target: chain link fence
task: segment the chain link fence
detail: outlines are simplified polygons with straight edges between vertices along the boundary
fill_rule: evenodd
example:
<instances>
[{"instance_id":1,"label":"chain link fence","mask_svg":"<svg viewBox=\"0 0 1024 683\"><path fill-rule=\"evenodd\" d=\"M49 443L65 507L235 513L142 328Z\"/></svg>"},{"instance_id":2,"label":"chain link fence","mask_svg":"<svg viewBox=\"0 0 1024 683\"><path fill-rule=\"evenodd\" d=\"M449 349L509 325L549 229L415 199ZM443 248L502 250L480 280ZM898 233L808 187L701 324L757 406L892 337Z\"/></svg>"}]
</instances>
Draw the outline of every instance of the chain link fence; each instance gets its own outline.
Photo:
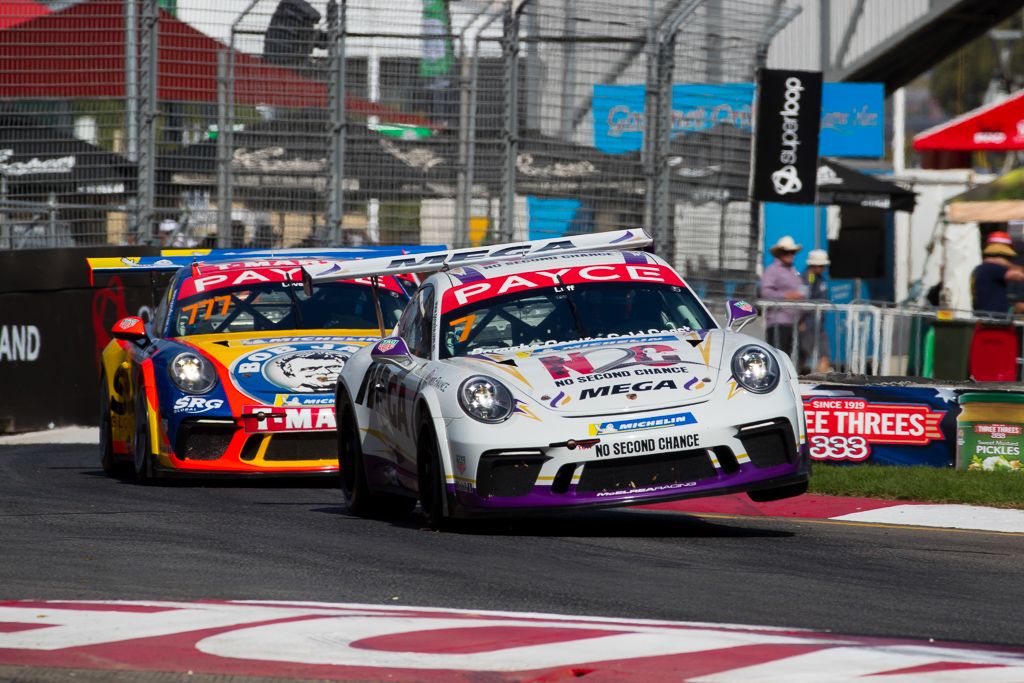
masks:
<instances>
[{"instance_id":1,"label":"chain link fence","mask_svg":"<svg viewBox=\"0 0 1024 683\"><path fill-rule=\"evenodd\" d=\"M800 9L781 0L406 0L380 1L226 0L214 6L198 0L87 0L80 2L0 4L0 249L103 244L161 244L172 247L250 246L279 248L371 243L444 243L460 246L643 226L656 236L656 250L678 266L701 294L751 295L759 249L758 208L747 202L754 72L763 63L771 39Z\"/></svg>"}]
</instances>

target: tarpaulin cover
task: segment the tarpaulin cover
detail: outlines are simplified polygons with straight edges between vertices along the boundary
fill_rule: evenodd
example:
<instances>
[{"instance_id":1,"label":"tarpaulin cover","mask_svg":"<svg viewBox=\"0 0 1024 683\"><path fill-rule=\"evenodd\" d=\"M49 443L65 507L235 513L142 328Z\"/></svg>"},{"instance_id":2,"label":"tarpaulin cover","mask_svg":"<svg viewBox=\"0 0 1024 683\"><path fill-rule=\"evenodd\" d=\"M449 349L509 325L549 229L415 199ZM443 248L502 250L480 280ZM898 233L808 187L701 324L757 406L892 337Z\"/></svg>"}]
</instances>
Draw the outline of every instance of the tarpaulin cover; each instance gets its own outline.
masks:
<instances>
[{"instance_id":1,"label":"tarpaulin cover","mask_svg":"<svg viewBox=\"0 0 1024 683\"><path fill-rule=\"evenodd\" d=\"M875 178L831 159L824 158L819 161L817 180L818 188L817 205L848 205L887 210L913 211L916 197L915 193L896 184Z\"/></svg>"},{"instance_id":2,"label":"tarpaulin cover","mask_svg":"<svg viewBox=\"0 0 1024 683\"><path fill-rule=\"evenodd\" d=\"M1012 220L1024 220L1024 169L1016 169L987 184L976 187L950 199L946 208L946 216L949 221L958 223L977 222L1004 222Z\"/></svg>"},{"instance_id":3,"label":"tarpaulin cover","mask_svg":"<svg viewBox=\"0 0 1024 683\"><path fill-rule=\"evenodd\" d=\"M1020 91L999 102L982 106L950 121L922 132L913 138L913 148L918 151L954 151L1019 150L1024 149L1024 91Z\"/></svg>"}]
</instances>

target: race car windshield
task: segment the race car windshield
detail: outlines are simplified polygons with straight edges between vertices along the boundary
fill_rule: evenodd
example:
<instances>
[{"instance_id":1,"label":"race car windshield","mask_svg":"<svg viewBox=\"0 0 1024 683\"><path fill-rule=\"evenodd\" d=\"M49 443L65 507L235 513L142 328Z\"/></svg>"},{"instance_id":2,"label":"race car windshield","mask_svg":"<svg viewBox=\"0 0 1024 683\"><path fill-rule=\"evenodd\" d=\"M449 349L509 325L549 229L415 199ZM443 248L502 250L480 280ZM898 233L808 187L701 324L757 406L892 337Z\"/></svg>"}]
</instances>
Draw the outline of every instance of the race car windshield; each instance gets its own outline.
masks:
<instances>
[{"instance_id":1,"label":"race car windshield","mask_svg":"<svg viewBox=\"0 0 1024 683\"><path fill-rule=\"evenodd\" d=\"M707 329L715 325L690 290L682 286L632 282L567 285L496 297L454 309L442 316L440 357L444 358L504 349L573 341L583 338L614 338L685 329Z\"/></svg>"},{"instance_id":2,"label":"race car windshield","mask_svg":"<svg viewBox=\"0 0 1024 683\"><path fill-rule=\"evenodd\" d=\"M307 329L378 329L378 323L371 285L343 282L317 285L309 297L294 283L271 282L214 290L182 299L175 303L170 336L183 336L199 334ZM381 287L378 291L385 327L394 328L407 299L404 295Z\"/></svg>"}]
</instances>

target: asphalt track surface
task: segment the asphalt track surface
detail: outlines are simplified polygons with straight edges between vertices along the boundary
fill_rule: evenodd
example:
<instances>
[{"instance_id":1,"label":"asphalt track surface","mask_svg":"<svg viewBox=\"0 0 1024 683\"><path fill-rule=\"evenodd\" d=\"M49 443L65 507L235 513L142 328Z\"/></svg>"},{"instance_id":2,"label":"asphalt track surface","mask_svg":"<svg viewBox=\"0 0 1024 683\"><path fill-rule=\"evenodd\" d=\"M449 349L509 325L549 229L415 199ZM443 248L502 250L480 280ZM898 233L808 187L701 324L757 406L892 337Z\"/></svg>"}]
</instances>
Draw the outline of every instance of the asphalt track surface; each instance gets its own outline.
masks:
<instances>
[{"instance_id":1,"label":"asphalt track surface","mask_svg":"<svg viewBox=\"0 0 1024 683\"><path fill-rule=\"evenodd\" d=\"M1024 646L1024 536L813 521L730 517L699 517L677 513L630 510L597 511L553 518L477 523L446 534L427 530L417 516L398 523L349 517L331 481L217 482L145 486L104 476L97 464L96 447L83 445L0 446L0 599L31 600L155 599L160 600L300 600L544 612L564 614L767 625L832 631L843 634Z\"/></svg>"}]
</instances>

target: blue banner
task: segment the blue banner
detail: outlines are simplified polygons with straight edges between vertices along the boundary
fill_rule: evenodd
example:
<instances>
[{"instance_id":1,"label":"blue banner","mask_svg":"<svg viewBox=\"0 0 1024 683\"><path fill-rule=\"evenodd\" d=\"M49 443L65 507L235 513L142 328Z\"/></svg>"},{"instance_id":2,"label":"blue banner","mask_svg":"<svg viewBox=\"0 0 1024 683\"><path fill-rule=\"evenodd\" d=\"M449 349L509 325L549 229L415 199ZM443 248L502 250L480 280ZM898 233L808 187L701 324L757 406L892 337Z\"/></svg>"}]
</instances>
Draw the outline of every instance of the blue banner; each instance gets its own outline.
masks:
<instances>
[{"instance_id":1,"label":"blue banner","mask_svg":"<svg viewBox=\"0 0 1024 683\"><path fill-rule=\"evenodd\" d=\"M673 112L673 137L709 129L717 124L731 126L750 132L754 88L752 84L732 84L685 84L673 86L672 108ZM645 124L645 85L594 85L594 146L606 153L618 154L636 151L642 149Z\"/></svg>"},{"instance_id":2,"label":"blue banner","mask_svg":"<svg viewBox=\"0 0 1024 683\"><path fill-rule=\"evenodd\" d=\"M884 155L884 89L881 83L825 83L822 95L822 112L819 155L824 156L863 157L880 157ZM754 86L747 83L725 84L678 84L673 87L672 105L673 137L706 130L716 125L723 125L750 132ZM642 150L645 125L645 85L595 85L593 101L594 131L594 146L605 153L621 154Z\"/></svg>"},{"instance_id":3,"label":"blue banner","mask_svg":"<svg viewBox=\"0 0 1024 683\"><path fill-rule=\"evenodd\" d=\"M884 156L884 88L882 83L825 83L822 96L822 113L819 154L823 156L852 157L868 157L875 158Z\"/></svg>"},{"instance_id":4,"label":"blue banner","mask_svg":"<svg viewBox=\"0 0 1024 683\"><path fill-rule=\"evenodd\" d=\"M567 235L581 205L580 200L540 198L528 195L527 199L528 215L528 239L532 240L553 238Z\"/></svg>"}]
</instances>

